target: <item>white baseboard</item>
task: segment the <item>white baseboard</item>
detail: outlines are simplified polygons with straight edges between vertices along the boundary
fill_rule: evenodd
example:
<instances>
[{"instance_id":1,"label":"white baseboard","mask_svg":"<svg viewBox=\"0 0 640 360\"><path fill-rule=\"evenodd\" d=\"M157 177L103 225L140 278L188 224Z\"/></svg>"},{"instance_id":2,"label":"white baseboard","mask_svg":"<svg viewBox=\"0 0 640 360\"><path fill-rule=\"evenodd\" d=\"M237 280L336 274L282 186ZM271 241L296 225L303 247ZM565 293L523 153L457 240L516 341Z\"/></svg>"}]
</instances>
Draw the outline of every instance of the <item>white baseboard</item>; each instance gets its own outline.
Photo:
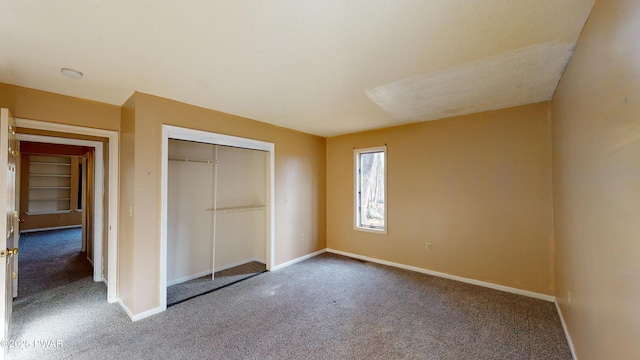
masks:
<instances>
[{"instance_id":1,"label":"white baseboard","mask_svg":"<svg viewBox=\"0 0 640 360\"><path fill-rule=\"evenodd\" d=\"M42 231L53 230L67 229L74 228L82 227L82 225L70 225L66 226L61 226L53 227L41 228L22 230L20 230L20 233L26 233Z\"/></svg>"},{"instance_id":2,"label":"white baseboard","mask_svg":"<svg viewBox=\"0 0 640 360\"><path fill-rule=\"evenodd\" d=\"M212 271L208 270L203 272L191 275L177 279L173 280L167 282L167 286L171 286L195 279L204 276L211 275ZM247 259L242 261L219 267L215 268L215 272L226 270L234 267L243 265L252 262L258 262L264 264L264 260L259 259L255 258L250 258L252 259Z\"/></svg>"},{"instance_id":3,"label":"white baseboard","mask_svg":"<svg viewBox=\"0 0 640 360\"><path fill-rule=\"evenodd\" d=\"M491 283L473 279L466 278L445 273L425 269L413 266L383 260L346 252L327 248L326 251L332 253L363 260L403 269L417 272L439 277L471 284L502 291L516 294L551 302L555 302L555 297L550 295L543 294L515 288Z\"/></svg>"},{"instance_id":4,"label":"white baseboard","mask_svg":"<svg viewBox=\"0 0 640 360\"><path fill-rule=\"evenodd\" d=\"M277 265L271 269L271 271L275 271L297 263L303 261L321 254L326 252L328 250L326 249L321 249L321 250L308 254L281 264Z\"/></svg>"},{"instance_id":5,"label":"white baseboard","mask_svg":"<svg viewBox=\"0 0 640 360\"><path fill-rule=\"evenodd\" d=\"M131 320L132 321L137 321L153 315L157 314L166 310L161 307L154 308L136 315L133 315L133 314L120 298L118 298L117 301Z\"/></svg>"},{"instance_id":6,"label":"white baseboard","mask_svg":"<svg viewBox=\"0 0 640 360\"><path fill-rule=\"evenodd\" d=\"M573 360L577 360L577 357L572 339L569 332L565 321L560 307L556 299L554 302L560 319L565 336L566 337Z\"/></svg>"}]
</instances>

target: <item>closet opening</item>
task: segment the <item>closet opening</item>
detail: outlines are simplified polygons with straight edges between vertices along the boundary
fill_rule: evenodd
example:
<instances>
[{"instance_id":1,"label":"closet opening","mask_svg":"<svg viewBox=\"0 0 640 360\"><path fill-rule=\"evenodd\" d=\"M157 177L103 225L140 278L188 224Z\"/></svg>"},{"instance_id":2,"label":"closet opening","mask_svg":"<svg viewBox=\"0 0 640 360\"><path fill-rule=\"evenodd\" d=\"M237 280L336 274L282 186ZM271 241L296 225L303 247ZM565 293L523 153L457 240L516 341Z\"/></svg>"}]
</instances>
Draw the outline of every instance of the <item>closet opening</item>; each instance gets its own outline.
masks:
<instances>
[{"instance_id":1,"label":"closet opening","mask_svg":"<svg viewBox=\"0 0 640 360\"><path fill-rule=\"evenodd\" d=\"M162 162L161 296L161 305L163 309L249 278L271 269L274 257L274 205L272 200L274 192L274 144L260 141L207 132L163 125Z\"/></svg>"}]
</instances>

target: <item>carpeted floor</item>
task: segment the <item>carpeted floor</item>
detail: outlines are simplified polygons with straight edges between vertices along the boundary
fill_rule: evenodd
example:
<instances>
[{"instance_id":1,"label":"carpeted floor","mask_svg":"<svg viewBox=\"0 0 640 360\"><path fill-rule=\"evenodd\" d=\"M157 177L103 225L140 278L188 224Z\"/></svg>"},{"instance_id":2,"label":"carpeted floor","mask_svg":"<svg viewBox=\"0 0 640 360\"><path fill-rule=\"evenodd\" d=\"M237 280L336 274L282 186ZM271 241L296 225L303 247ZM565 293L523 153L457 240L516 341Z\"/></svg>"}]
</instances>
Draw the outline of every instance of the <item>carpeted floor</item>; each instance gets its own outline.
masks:
<instances>
[{"instance_id":1,"label":"carpeted floor","mask_svg":"<svg viewBox=\"0 0 640 360\"><path fill-rule=\"evenodd\" d=\"M86 253L80 252L82 232L81 228L44 231L21 234L19 244L19 263L18 300L25 298L42 291L59 287L83 278L92 274L92 266L86 257Z\"/></svg>"},{"instance_id":2,"label":"carpeted floor","mask_svg":"<svg viewBox=\"0 0 640 360\"><path fill-rule=\"evenodd\" d=\"M266 271L266 265L259 262L253 261L225 270L217 271L214 276L215 280L211 281L210 275L202 277L178 284L167 287L167 306L171 306L196 296L209 292L213 290L222 288L257 275Z\"/></svg>"},{"instance_id":3,"label":"carpeted floor","mask_svg":"<svg viewBox=\"0 0 640 360\"><path fill-rule=\"evenodd\" d=\"M376 264L356 261L332 254L324 254L277 271L266 273L172 307L160 314L132 323L118 304L106 304L106 286L86 278L58 289L46 291L16 306L13 339L32 341L36 339L61 340L62 347L33 346L9 349L10 359L366 359L572 359L554 304L548 302ZM73 296L79 292L86 294L81 297Z\"/></svg>"}]
</instances>

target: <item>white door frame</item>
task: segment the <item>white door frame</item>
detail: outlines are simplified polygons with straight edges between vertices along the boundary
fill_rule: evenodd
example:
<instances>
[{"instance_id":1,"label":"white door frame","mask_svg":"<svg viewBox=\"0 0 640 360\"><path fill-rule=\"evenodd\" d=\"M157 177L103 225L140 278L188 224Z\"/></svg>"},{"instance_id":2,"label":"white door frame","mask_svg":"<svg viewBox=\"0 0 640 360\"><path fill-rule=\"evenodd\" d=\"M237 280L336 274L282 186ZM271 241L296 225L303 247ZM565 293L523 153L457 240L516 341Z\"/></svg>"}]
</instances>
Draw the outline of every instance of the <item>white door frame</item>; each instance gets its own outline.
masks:
<instances>
[{"instance_id":1,"label":"white door frame","mask_svg":"<svg viewBox=\"0 0 640 360\"><path fill-rule=\"evenodd\" d=\"M102 265L103 222L103 197L101 196L104 192L104 170L103 143L101 142L75 139L26 134L17 134L16 136L19 141L55 144L61 144L86 147L91 147L95 149L94 174L94 190L93 221L94 225L93 238L93 252L92 256L93 270L93 280L97 282L104 280L103 276Z\"/></svg>"},{"instance_id":2,"label":"white door frame","mask_svg":"<svg viewBox=\"0 0 640 360\"><path fill-rule=\"evenodd\" d=\"M102 251L103 247L103 230L104 221L103 212L104 208L103 199L105 178L104 173L103 143L101 142L38 135L18 134L18 140L27 141L94 147L95 151L94 224L94 246L93 251L94 281L104 281L107 286L107 302L112 303L117 301L116 289L117 273L117 236L118 232L119 166L119 151L118 132L115 131L89 128L16 118L17 128L24 128L108 138L109 142L109 159L108 168L109 172L108 207L108 228L107 251L108 256L107 279L104 278L102 269L103 261Z\"/></svg>"},{"instance_id":3,"label":"white door frame","mask_svg":"<svg viewBox=\"0 0 640 360\"><path fill-rule=\"evenodd\" d=\"M267 189L265 208L267 213L266 260L266 269L270 271L275 264L275 203L272 199L275 199L275 144L256 140L197 130L167 125L162 125L162 164L161 201L161 237L160 260L160 302L161 312L167 309L167 231L168 197L168 151L169 139L185 140L211 144L236 147L269 152L267 171Z\"/></svg>"}]
</instances>

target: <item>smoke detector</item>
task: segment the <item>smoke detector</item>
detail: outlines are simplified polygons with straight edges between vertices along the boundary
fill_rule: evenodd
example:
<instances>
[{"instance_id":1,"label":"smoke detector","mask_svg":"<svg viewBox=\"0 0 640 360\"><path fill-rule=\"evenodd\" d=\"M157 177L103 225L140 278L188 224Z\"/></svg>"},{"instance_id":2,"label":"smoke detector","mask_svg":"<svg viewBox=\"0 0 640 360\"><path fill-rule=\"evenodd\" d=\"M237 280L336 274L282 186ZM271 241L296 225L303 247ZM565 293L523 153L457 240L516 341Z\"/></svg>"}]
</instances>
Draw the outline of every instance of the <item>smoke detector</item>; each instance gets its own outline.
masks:
<instances>
[{"instance_id":1,"label":"smoke detector","mask_svg":"<svg viewBox=\"0 0 640 360\"><path fill-rule=\"evenodd\" d=\"M80 79L83 77L83 73L79 71L73 69L67 68L62 68L60 71L63 76L74 79Z\"/></svg>"}]
</instances>

